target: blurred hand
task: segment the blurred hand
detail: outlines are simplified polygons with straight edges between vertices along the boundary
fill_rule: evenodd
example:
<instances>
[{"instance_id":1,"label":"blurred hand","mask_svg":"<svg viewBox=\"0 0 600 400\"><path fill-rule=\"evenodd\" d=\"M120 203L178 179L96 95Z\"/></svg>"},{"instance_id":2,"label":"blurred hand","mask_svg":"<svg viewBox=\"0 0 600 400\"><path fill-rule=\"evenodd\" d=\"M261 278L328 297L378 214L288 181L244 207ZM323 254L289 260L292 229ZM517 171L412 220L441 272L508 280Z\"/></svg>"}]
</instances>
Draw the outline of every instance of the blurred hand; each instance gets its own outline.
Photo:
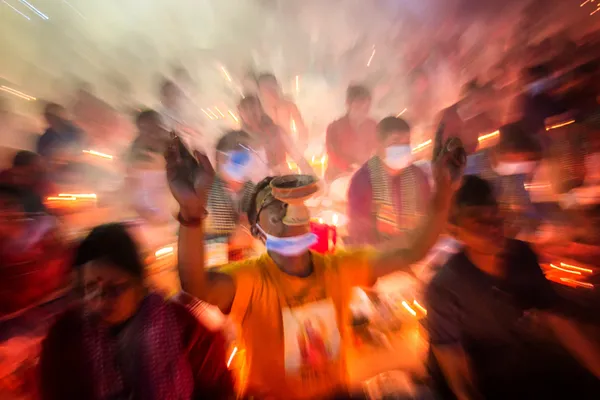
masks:
<instances>
[{"instance_id":1,"label":"blurred hand","mask_svg":"<svg viewBox=\"0 0 600 400\"><path fill-rule=\"evenodd\" d=\"M457 165L456 160L454 160L452 153L443 152L432 165L432 172L437 192L445 197L451 197L456 190L460 187L462 177L465 165Z\"/></svg>"},{"instance_id":2,"label":"blurred hand","mask_svg":"<svg viewBox=\"0 0 600 400\"><path fill-rule=\"evenodd\" d=\"M179 204L181 214L184 219L190 219L203 217L207 196L213 181L215 173L209 160L206 155L195 152L195 156L198 162L195 166L183 159L178 147L180 144L180 138L174 138L169 145L165 157L166 161L167 177L170 189L174 197Z\"/></svg>"}]
</instances>

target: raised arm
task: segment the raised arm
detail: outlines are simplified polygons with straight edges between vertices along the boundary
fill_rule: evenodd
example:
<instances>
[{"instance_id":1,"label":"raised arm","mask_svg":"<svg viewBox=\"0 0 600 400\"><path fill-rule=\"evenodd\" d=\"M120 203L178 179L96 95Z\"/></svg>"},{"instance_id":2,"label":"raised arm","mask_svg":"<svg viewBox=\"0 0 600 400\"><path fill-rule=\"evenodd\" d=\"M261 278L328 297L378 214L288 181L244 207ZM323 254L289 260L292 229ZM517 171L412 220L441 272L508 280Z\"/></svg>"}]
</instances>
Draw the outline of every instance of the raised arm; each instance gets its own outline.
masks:
<instances>
[{"instance_id":1,"label":"raised arm","mask_svg":"<svg viewBox=\"0 0 600 400\"><path fill-rule=\"evenodd\" d=\"M214 177L214 171L207 157L196 153L199 164L195 174L190 173L190 167L184 161L178 149L176 140L169 147L166 154L167 164L167 175L171 191L179 204L180 208L179 219L181 224L179 233L178 248L178 267L181 284L184 291L200 299L217 306L224 312L228 312L235 296L235 283L230 276L218 273L208 273L204 268L205 263L204 254L204 236L203 221L206 215L205 209L207 194Z\"/></svg>"}]
</instances>

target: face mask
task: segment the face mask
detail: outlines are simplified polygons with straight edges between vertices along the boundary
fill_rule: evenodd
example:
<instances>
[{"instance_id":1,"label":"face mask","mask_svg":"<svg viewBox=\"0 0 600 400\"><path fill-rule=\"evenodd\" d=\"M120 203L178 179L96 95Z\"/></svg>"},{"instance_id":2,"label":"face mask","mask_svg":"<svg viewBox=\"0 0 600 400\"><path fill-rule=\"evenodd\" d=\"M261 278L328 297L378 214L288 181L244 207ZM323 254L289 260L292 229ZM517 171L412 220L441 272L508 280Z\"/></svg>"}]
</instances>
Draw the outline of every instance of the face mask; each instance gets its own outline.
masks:
<instances>
[{"instance_id":1,"label":"face mask","mask_svg":"<svg viewBox=\"0 0 600 400\"><path fill-rule=\"evenodd\" d=\"M309 250L313 245L317 243L318 239L317 235L311 232L302 235L291 237L278 237L268 234L258 225L257 226L258 230L266 237L265 243L267 250L284 256L291 257L298 256Z\"/></svg>"},{"instance_id":2,"label":"face mask","mask_svg":"<svg viewBox=\"0 0 600 400\"><path fill-rule=\"evenodd\" d=\"M394 170L400 170L406 167L410 164L412 160L412 156L411 149L409 145L396 145L385 148L385 154L384 163L390 168Z\"/></svg>"},{"instance_id":3,"label":"face mask","mask_svg":"<svg viewBox=\"0 0 600 400\"><path fill-rule=\"evenodd\" d=\"M535 161L524 161L526 162L507 163L499 162L497 166L494 169L497 174L504 176L527 174L531 173L535 167L536 164Z\"/></svg>"},{"instance_id":4,"label":"face mask","mask_svg":"<svg viewBox=\"0 0 600 400\"><path fill-rule=\"evenodd\" d=\"M253 158L252 166L249 170L247 178L256 184L269 175L269 170L267 162L266 150L262 149L255 152Z\"/></svg>"},{"instance_id":5,"label":"face mask","mask_svg":"<svg viewBox=\"0 0 600 400\"><path fill-rule=\"evenodd\" d=\"M245 151L234 151L227 153L228 159L222 169L224 173L231 179L237 182L244 182L248 179L249 173L253 166L253 157L252 153Z\"/></svg>"}]
</instances>

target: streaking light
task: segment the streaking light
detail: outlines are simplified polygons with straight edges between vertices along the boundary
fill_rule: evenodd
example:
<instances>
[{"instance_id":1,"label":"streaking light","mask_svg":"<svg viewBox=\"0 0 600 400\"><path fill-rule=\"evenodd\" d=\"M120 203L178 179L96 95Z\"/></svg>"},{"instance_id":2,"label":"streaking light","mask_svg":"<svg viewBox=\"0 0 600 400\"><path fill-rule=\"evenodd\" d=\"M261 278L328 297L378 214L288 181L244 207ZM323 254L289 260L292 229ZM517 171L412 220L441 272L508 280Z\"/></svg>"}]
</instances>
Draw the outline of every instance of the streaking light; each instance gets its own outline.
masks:
<instances>
[{"instance_id":1,"label":"streaking light","mask_svg":"<svg viewBox=\"0 0 600 400\"><path fill-rule=\"evenodd\" d=\"M582 7L586 4L590 2L590 0L588 0L584 1L584 2L580 4L580 7Z\"/></svg>"},{"instance_id":2,"label":"streaking light","mask_svg":"<svg viewBox=\"0 0 600 400\"><path fill-rule=\"evenodd\" d=\"M417 314L415 310L411 308L409 304L405 301L401 301L403 302L401 303L406 310L411 314L416 317Z\"/></svg>"},{"instance_id":3,"label":"streaking light","mask_svg":"<svg viewBox=\"0 0 600 400\"><path fill-rule=\"evenodd\" d=\"M567 269L559 267L553 264L550 264L550 266L551 268L559 270L565 272L577 275L581 275L581 273L580 272Z\"/></svg>"},{"instance_id":4,"label":"streaking light","mask_svg":"<svg viewBox=\"0 0 600 400\"><path fill-rule=\"evenodd\" d=\"M92 150L83 150L83 154L84 153L96 156L98 157L112 160L113 158L113 156Z\"/></svg>"},{"instance_id":5,"label":"streaking light","mask_svg":"<svg viewBox=\"0 0 600 400\"><path fill-rule=\"evenodd\" d=\"M424 314L426 315L427 314L427 310L416 301L418 300L413 300L413 305L418 309Z\"/></svg>"},{"instance_id":6,"label":"streaking light","mask_svg":"<svg viewBox=\"0 0 600 400\"><path fill-rule=\"evenodd\" d=\"M221 117L225 117L225 116L220 110L218 107L215 107L215 109L219 114Z\"/></svg>"},{"instance_id":7,"label":"streaking light","mask_svg":"<svg viewBox=\"0 0 600 400\"><path fill-rule=\"evenodd\" d=\"M4 91L11 94L26 100L29 101L36 100L36 98L28 95L15 89L2 85L1 87L0 85L0 90Z\"/></svg>"},{"instance_id":8,"label":"streaking light","mask_svg":"<svg viewBox=\"0 0 600 400\"><path fill-rule=\"evenodd\" d=\"M20 2L24 4L31 10L35 13L41 18L45 20L49 20L49 17L43 13L35 7L25 0L19 0Z\"/></svg>"},{"instance_id":9,"label":"streaking light","mask_svg":"<svg viewBox=\"0 0 600 400\"><path fill-rule=\"evenodd\" d=\"M170 246L169 247L165 247L160 249L155 252L155 257L159 258L170 254L173 254L174 248Z\"/></svg>"},{"instance_id":10,"label":"streaking light","mask_svg":"<svg viewBox=\"0 0 600 400\"><path fill-rule=\"evenodd\" d=\"M397 118L404 114L407 110L407 108L404 108L401 112L396 115Z\"/></svg>"},{"instance_id":11,"label":"streaking light","mask_svg":"<svg viewBox=\"0 0 600 400\"><path fill-rule=\"evenodd\" d=\"M594 287L594 285L589 283L578 281L573 279L565 278L561 278L559 279L563 282L572 284L576 286L582 287L588 289L593 289Z\"/></svg>"},{"instance_id":12,"label":"streaking light","mask_svg":"<svg viewBox=\"0 0 600 400\"><path fill-rule=\"evenodd\" d=\"M97 195L92 193L90 194L64 194L62 193L57 196L62 197L72 197L78 199L97 199Z\"/></svg>"},{"instance_id":13,"label":"streaking light","mask_svg":"<svg viewBox=\"0 0 600 400\"><path fill-rule=\"evenodd\" d=\"M576 122L574 121L576 120L571 120L566 122L550 126L551 127L546 127L546 131L548 131L566 126L570 125Z\"/></svg>"},{"instance_id":14,"label":"streaking light","mask_svg":"<svg viewBox=\"0 0 600 400\"><path fill-rule=\"evenodd\" d=\"M376 50L374 46L373 45L373 50L371 55L368 61L367 66L368 67L370 67L372 61L376 52Z\"/></svg>"},{"instance_id":15,"label":"streaking light","mask_svg":"<svg viewBox=\"0 0 600 400\"><path fill-rule=\"evenodd\" d=\"M234 113L230 110L228 112L231 117L233 118L236 123L240 122L239 121L239 120Z\"/></svg>"},{"instance_id":16,"label":"streaking light","mask_svg":"<svg viewBox=\"0 0 600 400\"><path fill-rule=\"evenodd\" d=\"M232 79L228 72L224 66L221 66L221 69L226 79L230 82L232 82Z\"/></svg>"},{"instance_id":17,"label":"streaking light","mask_svg":"<svg viewBox=\"0 0 600 400\"><path fill-rule=\"evenodd\" d=\"M482 135L478 137L478 141L481 142L489 139L499 135L499 130L497 130L493 132L488 134Z\"/></svg>"},{"instance_id":18,"label":"streaking light","mask_svg":"<svg viewBox=\"0 0 600 400\"><path fill-rule=\"evenodd\" d=\"M75 201L78 200L74 197L48 197L47 200L50 201Z\"/></svg>"},{"instance_id":19,"label":"streaking light","mask_svg":"<svg viewBox=\"0 0 600 400\"><path fill-rule=\"evenodd\" d=\"M423 150L432 143L432 140L430 139L418 145L414 148L413 148L412 152L415 153L419 152Z\"/></svg>"},{"instance_id":20,"label":"streaking light","mask_svg":"<svg viewBox=\"0 0 600 400\"><path fill-rule=\"evenodd\" d=\"M28 20L31 20L31 18L20 11L16 8L10 4L5 0L2 2L11 8L16 12Z\"/></svg>"},{"instance_id":21,"label":"streaking light","mask_svg":"<svg viewBox=\"0 0 600 400\"><path fill-rule=\"evenodd\" d=\"M213 118L205 109L201 109L210 120L213 120Z\"/></svg>"},{"instance_id":22,"label":"streaking light","mask_svg":"<svg viewBox=\"0 0 600 400\"><path fill-rule=\"evenodd\" d=\"M229 368L233 359L237 353L238 352L238 348L236 347L235 346L227 362L227 367Z\"/></svg>"},{"instance_id":23,"label":"streaking light","mask_svg":"<svg viewBox=\"0 0 600 400\"><path fill-rule=\"evenodd\" d=\"M297 94L299 91L299 77L298 74L295 78L295 88Z\"/></svg>"},{"instance_id":24,"label":"streaking light","mask_svg":"<svg viewBox=\"0 0 600 400\"><path fill-rule=\"evenodd\" d=\"M561 262L561 266L565 268L573 269L584 272L588 273L592 273L593 272L591 269L583 268L577 266L571 265L564 263Z\"/></svg>"}]
</instances>

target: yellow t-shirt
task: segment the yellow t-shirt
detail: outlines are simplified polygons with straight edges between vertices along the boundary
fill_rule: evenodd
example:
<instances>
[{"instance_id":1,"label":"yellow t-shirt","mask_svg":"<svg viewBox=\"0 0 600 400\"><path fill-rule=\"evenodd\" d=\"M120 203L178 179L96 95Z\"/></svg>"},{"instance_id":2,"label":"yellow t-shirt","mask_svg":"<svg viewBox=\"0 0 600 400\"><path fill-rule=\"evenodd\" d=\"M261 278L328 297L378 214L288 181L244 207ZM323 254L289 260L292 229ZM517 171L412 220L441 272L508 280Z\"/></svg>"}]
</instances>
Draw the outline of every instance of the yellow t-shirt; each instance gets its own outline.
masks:
<instances>
[{"instance_id":1,"label":"yellow t-shirt","mask_svg":"<svg viewBox=\"0 0 600 400\"><path fill-rule=\"evenodd\" d=\"M356 286L366 286L371 283L370 252L365 250L340 252L325 256L312 252L314 270L310 276L303 278L287 275L281 271L266 253L258 258L224 266L221 270L234 278L237 289L230 316L238 328L240 338L245 348L248 369L247 386L255 390L263 391L278 399L307 399L320 398L345 386L347 375L344 353L350 311L351 289Z\"/></svg>"}]
</instances>

